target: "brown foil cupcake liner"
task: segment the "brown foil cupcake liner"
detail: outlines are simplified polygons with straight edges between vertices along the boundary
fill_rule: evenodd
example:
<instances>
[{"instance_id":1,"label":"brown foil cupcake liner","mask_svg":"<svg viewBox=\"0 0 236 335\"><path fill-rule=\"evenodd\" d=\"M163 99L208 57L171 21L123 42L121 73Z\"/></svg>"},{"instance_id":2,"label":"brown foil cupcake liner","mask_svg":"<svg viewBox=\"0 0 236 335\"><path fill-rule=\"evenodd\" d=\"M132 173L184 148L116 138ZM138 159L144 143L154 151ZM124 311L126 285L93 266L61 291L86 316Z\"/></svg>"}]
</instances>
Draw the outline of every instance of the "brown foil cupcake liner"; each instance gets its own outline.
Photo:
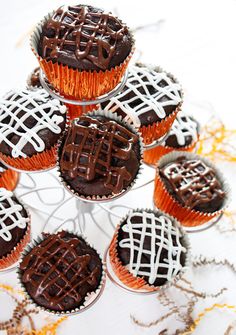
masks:
<instances>
[{"instance_id":1,"label":"brown foil cupcake liner","mask_svg":"<svg viewBox=\"0 0 236 335\"><path fill-rule=\"evenodd\" d=\"M81 234L78 234L72 231L61 229L79 237L82 237L89 246L96 250L100 258L102 265L102 274L101 278L100 283L96 290L87 294L84 302L78 307L71 310L65 311L59 311L51 310L42 306L41 306L34 301L27 291L24 285L21 280L21 275L20 264L25 256L35 247L45 239L42 234L38 235L33 241L28 244L22 253L19 264L17 268L17 276L22 290L25 294L29 302L36 308L48 313L60 316L67 315L77 314L88 308L94 304L98 298L102 293L105 286L106 278L106 267L104 263L100 254L88 241L87 237ZM91 298L94 298L91 302Z\"/></svg>"},{"instance_id":2,"label":"brown foil cupcake liner","mask_svg":"<svg viewBox=\"0 0 236 335\"><path fill-rule=\"evenodd\" d=\"M228 184L220 171L207 159L193 153L187 152L178 152L174 151L162 157L159 162L157 166L156 174L154 184L154 203L157 208L169 214L174 217L184 226L189 227L193 227L201 225L209 221L223 213L230 201L231 197L231 191ZM201 212L182 205L173 198L167 190L164 183L161 178L157 170L162 167L171 162L176 161L177 158L184 156L189 159L200 159L207 165L215 170L216 174L222 185L222 187L226 195L221 209L213 213Z\"/></svg>"},{"instance_id":3,"label":"brown foil cupcake liner","mask_svg":"<svg viewBox=\"0 0 236 335\"><path fill-rule=\"evenodd\" d=\"M22 158L16 158L10 157L1 153L0 154L0 160L1 160L8 166L18 170L27 171L41 171L49 169L55 167L56 163L57 147L57 145L54 145L51 149L36 154L31 157Z\"/></svg>"},{"instance_id":4,"label":"brown foil cupcake liner","mask_svg":"<svg viewBox=\"0 0 236 335\"><path fill-rule=\"evenodd\" d=\"M25 248L30 242L31 238L31 217L27 207L25 205L20 198L20 203L24 208L27 214L28 221L27 224L27 228L25 233L23 237L12 250L9 254L0 258L0 270L6 269L14 264L20 259L21 255Z\"/></svg>"},{"instance_id":5,"label":"brown foil cupcake liner","mask_svg":"<svg viewBox=\"0 0 236 335\"><path fill-rule=\"evenodd\" d=\"M104 111L100 109L99 110L88 113L87 115L91 116L95 116L98 115L106 117L122 124L130 130L139 137L140 157L140 162L139 169L136 176L129 186L121 191L120 193L116 194L113 193L107 196L101 196L95 195L91 196L87 196L80 194L73 189L64 179L61 174L60 169L60 150L63 140L60 140L58 144L57 161L57 169L59 174L59 178L61 182L67 190L75 196L84 201L93 202L107 202L122 196L123 195L131 189L137 181L141 174L143 169L143 145L142 138L135 128L131 125L130 124L123 121L121 116L119 116L115 113L113 113L109 111Z\"/></svg>"},{"instance_id":6,"label":"brown foil cupcake liner","mask_svg":"<svg viewBox=\"0 0 236 335\"><path fill-rule=\"evenodd\" d=\"M145 145L150 144L152 143L166 134L170 129L172 125L175 120L177 115L181 110L181 106L179 105L176 109L176 110L166 117L161 121L147 126L141 126L139 130L141 132L144 142Z\"/></svg>"},{"instance_id":7,"label":"brown foil cupcake liner","mask_svg":"<svg viewBox=\"0 0 236 335\"><path fill-rule=\"evenodd\" d=\"M79 100L92 100L114 89L120 82L128 66L128 64L134 52L134 43L131 51L129 55L121 64L109 70L103 71L87 71L72 69L65 65L46 60L39 56L37 49L43 24L51 17L52 13L49 13L36 27L31 36L31 48L38 60L40 66L44 72L48 80L60 93L60 94L69 96Z\"/></svg>"},{"instance_id":8,"label":"brown foil cupcake liner","mask_svg":"<svg viewBox=\"0 0 236 335\"><path fill-rule=\"evenodd\" d=\"M109 248L109 252L110 262L113 270L116 275L121 282L128 287L132 289L137 290L137 292L143 291L150 292L158 291L166 289L177 282L177 281L181 279L183 275L190 266L190 246L189 242L188 237L184 232L181 226L177 220L166 213L162 213L171 219L175 226L177 226L180 230L181 234L184 238L184 246L187 250L185 264L177 276L173 277L171 281L167 281L164 285L157 287L153 285L148 284L143 278L134 276L122 263L119 258L117 250L118 244L118 233L121 225L127 218L132 212L141 212L145 211L149 213L152 212L157 212L157 210L143 209L135 209L129 212L126 216L122 218L120 222L117 226L111 242Z\"/></svg>"},{"instance_id":9,"label":"brown foil cupcake liner","mask_svg":"<svg viewBox=\"0 0 236 335\"><path fill-rule=\"evenodd\" d=\"M168 147L170 146L164 145L159 145L151 149L145 150L144 151L144 161L146 164L153 165L157 164L158 160L164 155L169 153L173 151L184 152L193 152L196 147L198 140L197 141L193 141L190 145L184 147L178 148Z\"/></svg>"},{"instance_id":10,"label":"brown foil cupcake liner","mask_svg":"<svg viewBox=\"0 0 236 335\"><path fill-rule=\"evenodd\" d=\"M4 170L6 171L0 172L0 187L3 187L10 191L13 191L16 187L19 181L20 174L16 171L9 169Z\"/></svg>"}]
</instances>

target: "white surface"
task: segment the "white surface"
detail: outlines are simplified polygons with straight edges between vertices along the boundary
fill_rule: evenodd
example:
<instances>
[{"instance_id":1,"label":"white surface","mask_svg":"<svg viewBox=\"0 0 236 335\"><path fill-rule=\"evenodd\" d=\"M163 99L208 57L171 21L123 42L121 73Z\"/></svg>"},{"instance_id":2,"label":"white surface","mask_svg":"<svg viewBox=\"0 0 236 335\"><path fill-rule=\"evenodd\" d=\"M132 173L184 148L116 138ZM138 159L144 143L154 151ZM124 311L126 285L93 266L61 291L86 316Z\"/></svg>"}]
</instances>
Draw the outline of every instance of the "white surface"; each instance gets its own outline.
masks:
<instances>
[{"instance_id":1,"label":"white surface","mask_svg":"<svg viewBox=\"0 0 236 335\"><path fill-rule=\"evenodd\" d=\"M159 65L176 75L191 98L204 104L211 109L213 105L215 110L228 125L235 127L235 103L233 99L235 95L236 57L235 37L236 25L235 17L236 9L236 1L232 0L194 0L136 1L112 0L102 3L98 0L94 0L93 4L111 9L116 8L119 15L130 27L134 27L163 20L158 29L151 27L147 30L141 30L136 33L137 50L142 52L141 60ZM134 325L130 318L131 313L142 321L153 321L167 311L158 302L155 296L145 297L128 294L115 287L108 280L106 289L102 297L92 309L63 323L58 334L77 334L118 335L122 334L137 335L141 334L156 335L163 329L167 327L172 330L181 325L172 317L160 326L146 329ZM24 84L29 73L37 63L29 47L28 38L28 33L36 22L40 20L42 16L52 9L59 6L62 2L54 0L49 1L45 0L2 1L0 16L1 40L0 69L0 94L3 94L10 89ZM227 258L236 264L235 242L236 234L222 236L214 227L206 232L190 235L194 255L204 254L208 256L216 256L220 259ZM215 292L220 288L227 285L229 292L215 300L210 299L204 304L198 305L195 315L204 307L212 305L213 301L235 304L235 276L228 271L224 271L219 268L211 271L194 272L194 286L201 291ZM216 312L203 321L194 334L206 334L223 335L229 322L233 320L233 315ZM138 207L152 207L152 197L153 185L149 185L143 190L128 194L117 202ZM109 240L90 222L86 232L97 248L102 251ZM103 228L111 235L113 230L102 212L95 215ZM223 165L223 169L233 184L236 167L231 164L230 168ZM15 274L0 275L0 282L15 284L16 278ZM0 320L10 311L3 308L7 300L0 294ZM45 174L38 177L40 185L50 184L49 177ZM33 215L33 224L36 229L44 219L37 215ZM153 174L153 170L145 169L144 179L148 180ZM186 112L194 112L188 107ZM177 303L181 303L181 299L177 297ZM72 213L68 207L67 213ZM205 115L199 115L200 119ZM232 207L236 204L234 200Z\"/></svg>"}]
</instances>

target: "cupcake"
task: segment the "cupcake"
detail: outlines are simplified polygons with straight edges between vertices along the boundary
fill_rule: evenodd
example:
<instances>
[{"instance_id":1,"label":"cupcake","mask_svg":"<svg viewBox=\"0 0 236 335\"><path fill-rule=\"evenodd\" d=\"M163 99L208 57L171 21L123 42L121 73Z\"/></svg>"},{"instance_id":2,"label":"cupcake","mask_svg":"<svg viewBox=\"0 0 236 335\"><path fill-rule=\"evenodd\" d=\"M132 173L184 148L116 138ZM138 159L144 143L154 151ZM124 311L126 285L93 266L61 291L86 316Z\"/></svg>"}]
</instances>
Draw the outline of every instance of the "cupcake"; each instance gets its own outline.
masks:
<instances>
[{"instance_id":1,"label":"cupcake","mask_svg":"<svg viewBox=\"0 0 236 335\"><path fill-rule=\"evenodd\" d=\"M45 234L40 238L27 247L22 255L22 258L18 268L18 273L19 279L23 288L31 302L42 309L57 314L72 313L78 311L86 306L86 302L92 294L96 295L101 288L104 281L103 274L103 265L101 259L96 250L91 247L82 237L66 231L62 231L55 234Z\"/></svg>"},{"instance_id":2,"label":"cupcake","mask_svg":"<svg viewBox=\"0 0 236 335\"><path fill-rule=\"evenodd\" d=\"M199 136L199 129L200 131L199 123L191 116L181 111L177 116L168 134L165 139L161 144L154 147L155 148L148 149L144 151L144 162L148 164L152 164L152 165L156 164L160 157L166 154L175 150L180 151L192 151L195 149Z\"/></svg>"},{"instance_id":3,"label":"cupcake","mask_svg":"<svg viewBox=\"0 0 236 335\"><path fill-rule=\"evenodd\" d=\"M140 159L142 158L141 145L141 140L136 132L129 126L111 117L103 115L102 111L93 114L82 116L72 122L59 147L58 152L60 177L65 186L74 194L82 199L91 200L105 200L117 197L129 189L135 181L140 170Z\"/></svg>"},{"instance_id":4,"label":"cupcake","mask_svg":"<svg viewBox=\"0 0 236 335\"><path fill-rule=\"evenodd\" d=\"M38 25L32 35L31 40L32 49L39 61L40 66L45 73L49 81L63 96L81 100L91 100L108 92L118 85L123 76L134 49L134 43L133 38L128 28L117 18L110 13L95 7L84 5L77 5L73 6L62 6L52 13L48 14Z\"/></svg>"},{"instance_id":5,"label":"cupcake","mask_svg":"<svg viewBox=\"0 0 236 335\"><path fill-rule=\"evenodd\" d=\"M154 194L154 202L157 207L173 216L177 218L183 226L197 226L205 223L222 213L229 199L229 188L219 170L209 161L195 154L189 153L173 152L162 157L159 162L156 171Z\"/></svg>"},{"instance_id":6,"label":"cupcake","mask_svg":"<svg viewBox=\"0 0 236 335\"><path fill-rule=\"evenodd\" d=\"M188 263L188 241L175 219L159 211L154 211L146 209L132 211L123 219L117 228L109 248L109 255L112 268L119 279L123 284L135 290L153 291L157 290L178 279L185 269Z\"/></svg>"},{"instance_id":7,"label":"cupcake","mask_svg":"<svg viewBox=\"0 0 236 335\"><path fill-rule=\"evenodd\" d=\"M21 253L24 249L26 245L30 240L30 220L28 212L18 199L14 195L11 191L9 191L4 188L0 188L0 269L4 269L12 265L17 262L19 258Z\"/></svg>"},{"instance_id":8,"label":"cupcake","mask_svg":"<svg viewBox=\"0 0 236 335\"><path fill-rule=\"evenodd\" d=\"M40 77L40 67L36 67L30 74L28 77L27 82L27 88L32 89L43 88L42 84L41 86Z\"/></svg>"},{"instance_id":9,"label":"cupcake","mask_svg":"<svg viewBox=\"0 0 236 335\"><path fill-rule=\"evenodd\" d=\"M127 120L131 120L137 128L138 126L143 138L145 144L149 144L161 137L165 135L170 128L175 119L177 114L181 107L183 95L179 84L175 78L170 74L157 67L153 67L138 63L138 64L130 67L128 77L126 84L120 93L106 102L102 103L102 108L107 111L115 112L120 115L121 115Z\"/></svg>"},{"instance_id":10,"label":"cupcake","mask_svg":"<svg viewBox=\"0 0 236 335\"><path fill-rule=\"evenodd\" d=\"M65 128L66 122L66 107L57 100L52 98L45 90L39 89L35 91L26 89L24 90L13 90L7 93L0 101L0 158L6 165L19 170L33 171L42 170L54 167L56 163L56 145Z\"/></svg>"},{"instance_id":11,"label":"cupcake","mask_svg":"<svg viewBox=\"0 0 236 335\"><path fill-rule=\"evenodd\" d=\"M19 173L16 171L9 169L2 164L0 162L0 188L4 188L10 191L13 191L16 187L18 183L19 179Z\"/></svg>"},{"instance_id":12,"label":"cupcake","mask_svg":"<svg viewBox=\"0 0 236 335\"><path fill-rule=\"evenodd\" d=\"M81 106L68 103L64 103L67 108L67 116L68 120L72 120L84 114L93 110L97 109L97 105L91 105ZM43 89L43 87L40 81L40 67L37 67L32 71L28 77L27 82L27 88L31 90ZM53 86L49 84L49 83L45 78L46 83L50 89L56 93L57 93L53 87Z\"/></svg>"}]
</instances>

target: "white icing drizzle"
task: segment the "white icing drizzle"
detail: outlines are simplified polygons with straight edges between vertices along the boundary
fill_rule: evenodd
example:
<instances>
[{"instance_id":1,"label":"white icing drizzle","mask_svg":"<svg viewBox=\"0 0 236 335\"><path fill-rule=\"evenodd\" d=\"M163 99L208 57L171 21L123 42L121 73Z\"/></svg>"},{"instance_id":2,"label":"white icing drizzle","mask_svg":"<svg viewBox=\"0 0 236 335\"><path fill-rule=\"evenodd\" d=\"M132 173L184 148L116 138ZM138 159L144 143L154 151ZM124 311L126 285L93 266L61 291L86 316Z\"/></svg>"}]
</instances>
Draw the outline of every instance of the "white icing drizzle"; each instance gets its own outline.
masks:
<instances>
[{"instance_id":1,"label":"white icing drizzle","mask_svg":"<svg viewBox=\"0 0 236 335\"><path fill-rule=\"evenodd\" d=\"M118 245L122 248L130 248L130 261L127 266L130 272L135 276L147 276L149 279L149 284L153 284L157 278L164 278L168 280L177 275L180 270L181 270L182 266L180 262L180 257L183 252L186 252L186 248L181 245L180 240L181 235L178 228L174 227L170 219L163 215L156 217L154 213L142 212L134 212L127 217L127 222L121 229L129 234L129 237L120 241ZM145 250L143 246L145 237L151 236L150 250ZM141 258L143 254L150 255L150 264L141 263ZM168 258L161 260L161 254L163 249L168 250ZM141 223L133 223L131 218L135 216L141 217L142 221ZM167 274L158 273L160 268L167 268ZM173 245L173 237L176 237L176 246ZM136 262L134 262L135 250L137 253L137 257ZM160 235L156 235L156 229L160 230ZM138 239L134 237L134 233L140 236ZM145 271L139 269L145 267Z\"/></svg>"},{"instance_id":2,"label":"white icing drizzle","mask_svg":"<svg viewBox=\"0 0 236 335\"><path fill-rule=\"evenodd\" d=\"M11 241L12 237L12 235L11 231L17 227L22 228L20 229L25 229L28 221L29 221L29 218L26 218L22 216L20 212L23 208L20 204L15 203L12 198L13 197L13 193L9 191L8 191L4 188L0 188L0 238L1 238L6 241ZM3 201L8 203L9 207L7 208L3 205ZM11 223L7 225L5 223L7 219L11 219Z\"/></svg>"},{"instance_id":3,"label":"white icing drizzle","mask_svg":"<svg viewBox=\"0 0 236 335\"><path fill-rule=\"evenodd\" d=\"M54 112L59 110L61 114L66 114L66 107L60 104L59 100L55 99L51 100L48 93L44 90L40 89L34 91L24 89L26 90L16 90L8 92L0 101L0 143L4 142L12 148L12 157L21 157L25 158L28 156L21 151L27 143L33 144L32 145L37 152L41 152L45 150L45 142L38 136L38 132L44 129L48 129L56 134L60 134L61 130L59 126L63 121L64 119L63 115L55 115ZM30 130L24 123L29 117L33 117L36 121L36 123ZM18 142L14 144L7 138L10 134L17 135L20 137ZM6 125L2 121L9 116L10 120ZM26 112L21 117L20 113L21 111Z\"/></svg>"},{"instance_id":4,"label":"white icing drizzle","mask_svg":"<svg viewBox=\"0 0 236 335\"><path fill-rule=\"evenodd\" d=\"M104 109L115 113L119 109L120 109L127 114L124 121L132 121L136 127L140 127L141 123L139 117L143 114L150 111L154 111L160 119L166 118L166 114L164 108L166 106L177 106L182 100L180 93L181 89L180 84L172 80L167 73L161 70L157 72L154 67L136 66L135 65L130 67L127 81L125 87L121 93L111 98L109 102ZM133 92L135 96L127 100L121 101L129 92ZM161 87L159 84L163 79L166 83L166 87ZM149 90L150 88L154 88L155 92L150 94ZM161 100L165 95L168 99L161 101ZM132 107L136 100L137 101L136 106ZM141 88L145 93L140 93Z\"/></svg>"},{"instance_id":5,"label":"white icing drizzle","mask_svg":"<svg viewBox=\"0 0 236 335\"><path fill-rule=\"evenodd\" d=\"M166 141L170 135L174 135L176 136L177 142L180 146L184 146L186 144L186 140L187 136L191 136L193 141L197 141L198 137L198 126L196 121L194 120L189 116L183 112L181 112L176 118L167 137L167 138L162 144L162 146L166 146Z\"/></svg>"}]
</instances>

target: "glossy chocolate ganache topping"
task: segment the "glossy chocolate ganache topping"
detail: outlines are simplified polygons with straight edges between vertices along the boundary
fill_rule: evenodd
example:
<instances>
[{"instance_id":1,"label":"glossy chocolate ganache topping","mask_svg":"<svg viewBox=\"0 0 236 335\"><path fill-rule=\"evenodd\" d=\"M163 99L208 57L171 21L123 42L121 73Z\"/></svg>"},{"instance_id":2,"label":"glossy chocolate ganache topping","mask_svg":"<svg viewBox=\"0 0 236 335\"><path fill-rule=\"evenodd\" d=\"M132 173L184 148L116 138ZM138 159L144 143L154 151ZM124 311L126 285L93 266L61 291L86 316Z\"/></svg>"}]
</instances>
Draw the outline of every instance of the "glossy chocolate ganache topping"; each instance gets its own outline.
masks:
<instances>
[{"instance_id":1,"label":"glossy chocolate ganache topping","mask_svg":"<svg viewBox=\"0 0 236 335\"><path fill-rule=\"evenodd\" d=\"M120 20L116 18L110 13L106 13L102 10L91 6L81 5L75 6L63 6L56 10L43 26L38 48L38 52L41 57L45 59L59 62L73 68L84 70L105 70L121 64L129 54L133 43L132 38L126 26L122 24Z\"/></svg>"},{"instance_id":2,"label":"glossy chocolate ganache topping","mask_svg":"<svg viewBox=\"0 0 236 335\"><path fill-rule=\"evenodd\" d=\"M9 92L2 98L0 100L0 151L4 154L16 158L21 157L25 158L52 148L57 142L65 128L66 120L66 106L62 104L59 100L53 98L43 89L31 90L25 89L23 90L17 89Z\"/></svg>"},{"instance_id":3,"label":"glossy chocolate ganache topping","mask_svg":"<svg viewBox=\"0 0 236 335\"><path fill-rule=\"evenodd\" d=\"M82 195L89 196L95 195L104 196L113 194L117 194L130 185L139 170L140 149L138 136L122 125L112 120L102 116L82 116L73 122L63 143L59 151L61 175L66 182L77 192Z\"/></svg>"},{"instance_id":4,"label":"glossy chocolate ganache topping","mask_svg":"<svg viewBox=\"0 0 236 335\"><path fill-rule=\"evenodd\" d=\"M124 87L121 92L102 104L102 108L107 111L115 112L126 120L132 120L136 126L147 126L157 122L159 122L176 110L182 103L182 93L180 84L177 81L172 75L164 71L160 67L147 66L143 64L137 63L133 66L129 66L128 78Z\"/></svg>"},{"instance_id":5,"label":"glossy chocolate ganache topping","mask_svg":"<svg viewBox=\"0 0 236 335\"><path fill-rule=\"evenodd\" d=\"M173 148L180 148L188 146L192 144L193 143L197 142L199 133L199 126L198 122L192 117L182 112L177 115L177 116L170 130L166 139L160 144L163 146L167 146Z\"/></svg>"},{"instance_id":6,"label":"glossy chocolate ganache topping","mask_svg":"<svg viewBox=\"0 0 236 335\"><path fill-rule=\"evenodd\" d=\"M225 193L223 190L221 183L217 176L215 171L211 167L207 166L204 162L198 159L189 159L183 156L178 158L175 162L170 163L159 169L160 176L162 178L169 193L181 204L195 210L212 213L218 210L222 207L224 201Z\"/></svg>"},{"instance_id":7,"label":"glossy chocolate ganache topping","mask_svg":"<svg viewBox=\"0 0 236 335\"><path fill-rule=\"evenodd\" d=\"M48 309L56 311L70 311L82 305L88 293L93 292L99 287L102 275L102 264L99 256L96 251L87 244L82 238L65 231L63 231L53 235L45 234L45 239L31 250L23 259L20 265L20 274L21 280L31 298L39 305Z\"/></svg>"},{"instance_id":8,"label":"glossy chocolate ganache topping","mask_svg":"<svg viewBox=\"0 0 236 335\"><path fill-rule=\"evenodd\" d=\"M183 236L178 227L177 228L169 217L160 212L134 211L126 218L119 229L118 236L118 256L124 266L135 276L144 278L149 285L160 286L169 281L179 273L185 264L186 254L187 249L185 247L183 241Z\"/></svg>"},{"instance_id":9,"label":"glossy chocolate ganache topping","mask_svg":"<svg viewBox=\"0 0 236 335\"><path fill-rule=\"evenodd\" d=\"M8 191L4 188L0 188L0 258L10 253L13 249L23 238L26 232L29 219L26 211L17 199L12 192Z\"/></svg>"}]
</instances>

